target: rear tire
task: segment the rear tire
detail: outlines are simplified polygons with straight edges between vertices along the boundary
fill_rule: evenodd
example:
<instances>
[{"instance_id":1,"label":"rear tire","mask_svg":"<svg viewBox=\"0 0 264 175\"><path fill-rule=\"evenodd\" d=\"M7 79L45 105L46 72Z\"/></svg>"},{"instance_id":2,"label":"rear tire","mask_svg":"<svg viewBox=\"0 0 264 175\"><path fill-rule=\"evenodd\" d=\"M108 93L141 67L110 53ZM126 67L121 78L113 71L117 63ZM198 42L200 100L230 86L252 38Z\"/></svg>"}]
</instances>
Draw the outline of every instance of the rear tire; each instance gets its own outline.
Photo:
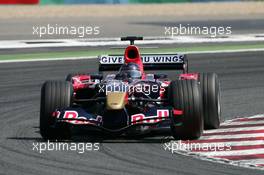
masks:
<instances>
[{"instance_id":1,"label":"rear tire","mask_svg":"<svg viewBox=\"0 0 264 175\"><path fill-rule=\"evenodd\" d=\"M203 99L204 115L204 125L205 129L215 129L219 128L220 124L221 109L220 102L220 84L218 79L217 74L213 73L203 73L201 74L200 75L200 79L202 94Z\"/></svg>"},{"instance_id":2,"label":"rear tire","mask_svg":"<svg viewBox=\"0 0 264 175\"><path fill-rule=\"evenodd\" d=\"M45 139L66 139L70 138L70 130L68 125L60 125L56 127L54 127L55 122L55 118L52 116L52 112L53 112L57 109L70 107L72 102L73 89L71 84L70 82L62 81L48 81L43 84L43 85L41 89L41 95L40 116L40 132L41 136Z\"/></svg>"},{"instance_id":3,"label":"rear tire","mask_svg":"<svg viewBox=\"0 0 264 175\"><path fill-rule=\"evenodd\" d=\"M174 109L180 110L184 111L182 116L175 116L177 117L172 116L171 121L171 128L172 134L175 139L190 140L199 138L202 134L204 125L203 119L203 115L202 100L200 89L198 82L194 80L175 80L177 81L172 81L169 87L169 96L170 102Z\"/></svg>"}]
</instances>

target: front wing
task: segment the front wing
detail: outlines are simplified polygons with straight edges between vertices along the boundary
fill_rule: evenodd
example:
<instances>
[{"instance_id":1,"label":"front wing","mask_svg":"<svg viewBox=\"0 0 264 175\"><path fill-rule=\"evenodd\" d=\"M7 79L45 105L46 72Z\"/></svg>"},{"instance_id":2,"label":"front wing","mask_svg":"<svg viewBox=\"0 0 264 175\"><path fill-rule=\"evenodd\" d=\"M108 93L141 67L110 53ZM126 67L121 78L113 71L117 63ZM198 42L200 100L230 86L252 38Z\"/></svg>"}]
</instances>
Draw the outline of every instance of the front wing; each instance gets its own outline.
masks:
<instances>
[{"instance_id":1,"label":"front wing","mask_svg":"<svg viewBox=\"0 0 264 175\"><path fill-rule=\"evenodd\" d=\"M56 124L66 123L74 126L75 127L82 126L80 127L95 128L103 131L110 132L120 132L125 131L134 127L141 126L149 126L157 128L162 128L171 126L170 125L171 117L179 117L179 114L181 114L181 111L173 110L172 108L168 107L161 107L163 108L153 107L148 109L141 113L136 113L131 115L125 116L123 117L128 119L127 124L127 126L121 128L115 129L109 129L104 127L104 117L108 117L106 116L102 116L94 114L91 113L82 108L78 107L71 107L73 108L69 108L58 110L57 110L53 113L53 117L57 118L56 119Z\"/></svg>"}]
</instances>

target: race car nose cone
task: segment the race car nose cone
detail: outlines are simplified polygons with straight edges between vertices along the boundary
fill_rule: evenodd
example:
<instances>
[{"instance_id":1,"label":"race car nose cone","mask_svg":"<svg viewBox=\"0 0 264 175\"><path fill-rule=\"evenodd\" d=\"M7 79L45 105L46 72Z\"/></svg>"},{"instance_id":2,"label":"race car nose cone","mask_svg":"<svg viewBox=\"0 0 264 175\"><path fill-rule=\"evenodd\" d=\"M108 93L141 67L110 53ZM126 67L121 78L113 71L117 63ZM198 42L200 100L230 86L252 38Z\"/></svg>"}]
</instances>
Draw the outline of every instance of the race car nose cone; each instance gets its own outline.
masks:
<instances>
[{"instance_id":1,"label":"race car nose cone","mask_svg":"<svg viewBox=\"0 0 264 175\"><path fill-rule=\"evenodd\" d=\"M107 106L106 106L108 110L119 110L124 108L125 104L126 92L109 92L108 91L107 96L106 103L107 101Z\"/></svg>"}]
</instances>

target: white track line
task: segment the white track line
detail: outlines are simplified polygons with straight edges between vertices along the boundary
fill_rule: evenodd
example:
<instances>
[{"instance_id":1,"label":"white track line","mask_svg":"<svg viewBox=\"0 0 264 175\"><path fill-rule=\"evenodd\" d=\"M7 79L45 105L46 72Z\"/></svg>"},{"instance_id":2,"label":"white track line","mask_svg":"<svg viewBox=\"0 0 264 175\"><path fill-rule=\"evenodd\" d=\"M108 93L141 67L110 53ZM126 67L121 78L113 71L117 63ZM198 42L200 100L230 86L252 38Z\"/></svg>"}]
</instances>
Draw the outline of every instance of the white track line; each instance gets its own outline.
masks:
<instances>
[{"instance_id":1,"label":"white track line","mask_svg":"<svg viewBox=\"0 0 264 175\"><path fill-rule=\"evenodd\" d=\"M198 143L198 144L201 148L209 146L216 146L214 145L218 146L216 145L223 146L238 146L249 145L247 146L259 145L264 144L264 141L262 140L255 140L257 141L253 140L255 141L246 141L240 142L242 141L227 142L211 143Z\"/></svg>"},{"instance_id":2,"label":"white track line","mask_svg":"<svg viewBox=\"0 0 264 175\"><path fill-rule=\"evenodd\" d=\"M83 46L91 46L89 47L98 46L116 46L125 45L128 43L120 40L120 38L96 38L92 39L53 39L31 40L8 40L0 41L0 49L26 48L52 47L62 47ZM168 36L160 37L145 37L145 40L141 41L137 41L137 45L148 44L165 44L188 43L212 43L233 42L237 42L260 41L264 41L264 34L246 34L244 35L231 35L221 38L208 37L200 36L178 36L172 37Z\"/></svg>"},{"instance_id":3,"label":"white track line","mask_svg":"<svg viewBox=\"0 0 264 175\"><path fill-rule=\"evenodd\" d=\"M198 154L202 154L202 155L211 157L220 156L242 156L246 155L259 154L264 154L264 148L259 148L261 149L254 149L246 150L242 150L226 151L220 151L204 152L197 152Z\"/></svg>"},{"instance_id":4,"label":"white track line","mask_svg":"<svg viewBox=\"0 0 264 175\"><path fill-rule=\"evenodd\" d=\"M38 59L40 58L32 59L20 59L12 60L0 60L0 63L8 63L25 62L30 62L47 61L57 61L74 60L89 59L93 59L97 57L98 55L96 56L78 57L74 57L56 58L44 58ZM236 53L249 52L253 52L264 51L264 48L260 49L244 49L226 50L208 51L197 51L181 52L183 54L206 54L223 53Z\"/></svg>"},{"instance_id":5,"label":"white track line","mask_svg":"<svg viewBox=\"0 0 264 175\"><path fill-rule=\"evenodd\" d=\"M201 140L208 140L221 139L225 139L240 138L244 138L259 137L264 137L264 133L253 133L251 134L241 134L231 135L233 134L229 135L217 135L203 136L199 139Z\"/></svg>"},{"instance_id":6,"label":"white track line","mask_svg":"<svg viewBox=\"0 0 264 175\"><path fill-rule=\"evenodd\" d=\"M247 119L253 119L251 120L258 119L263 119L264 122L264 115L257 115L254 117L247 117ZM237 120L245 120L244 119L244 118L236 118L231 121L229 122L242 122ZM228 122L227 120L225 123ZM245 121L243 121L243 122L244 122Z\"/></svg>"},{"instance_id":7,"label":"white track line","mask_svg":"<svg viewBox=\"0 0 264 175\"><path fill-rule=\"evenodd\" d=\"M203 132L205 133L211 133L226 132L240 131L244 131L257 130L264 129L264 126L257 126L255 127L249 127L233 128L218 129L216 130L207 130Z\"/></svg>"},{"instance_id":8,"label":"white track line","mask_svg":"<svg viewBox=\"0 0 264 175\"><path fill-rule=\"evenodd\" d=\"M223 126L227 126L234 125L238 126L248 124L263 124L264 127L264 118L263 116L263 121L238 121L230 123L224 123L220 125Z\"/></svg>"},{"instance_id":9,"label":"white track line","mask_svg":"<svg viewBox=\"0 0 264 175\"><path fill-rule=\"evenodd\" d=\"M264 114L258 114L248 117L236 117L236 118L224 121L223 125L224 123L235 122L237 120L246 118L250 119L259 118L263 118L264 120Z\"/></svg>"},{"instance_id":10,"label":"white track line","mask_svg":"<svg viewBox=\"0 0 264 175\"><path fill-rule=\"evenodd\" d=\"M258 164L264 164L264 159L255 159L251 160L247 160L233 161L235 162L245 164L253 164L251 163Z\"/></svg>"}]
</instances>

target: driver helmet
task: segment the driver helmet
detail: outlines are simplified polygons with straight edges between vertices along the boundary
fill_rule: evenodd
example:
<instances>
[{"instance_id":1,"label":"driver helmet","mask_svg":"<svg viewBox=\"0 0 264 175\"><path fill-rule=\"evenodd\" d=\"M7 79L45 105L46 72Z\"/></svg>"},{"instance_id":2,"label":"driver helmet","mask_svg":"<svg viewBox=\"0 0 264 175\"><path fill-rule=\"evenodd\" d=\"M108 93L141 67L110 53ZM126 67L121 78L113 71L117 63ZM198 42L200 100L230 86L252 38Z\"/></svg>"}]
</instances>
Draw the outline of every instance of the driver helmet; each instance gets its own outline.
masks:
<instances>
[{"instance_id":1,"label":"driver helmet","mask_svg":"<svg viewBox=\"0 0 264 175\"><path fill-rule=\"evenodd\" d=\"M128 78L129 80L129 78L134 79L140 79L142 75L142 74L139 67L136 63L129 63L122 65L120 68L118 75L121 76L126 79Z\"/></svg>"}]
</instances>

